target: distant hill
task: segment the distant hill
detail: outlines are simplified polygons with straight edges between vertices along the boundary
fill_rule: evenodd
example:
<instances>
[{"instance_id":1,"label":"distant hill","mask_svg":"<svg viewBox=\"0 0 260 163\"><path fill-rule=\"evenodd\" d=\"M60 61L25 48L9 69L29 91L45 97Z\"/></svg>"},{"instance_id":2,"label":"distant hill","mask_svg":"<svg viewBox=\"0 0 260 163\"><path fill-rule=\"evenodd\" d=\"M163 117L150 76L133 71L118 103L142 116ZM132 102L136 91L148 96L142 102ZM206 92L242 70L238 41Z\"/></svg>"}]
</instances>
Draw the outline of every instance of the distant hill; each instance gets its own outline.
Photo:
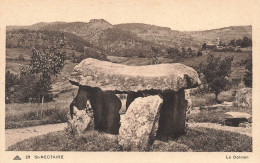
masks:
<instances>
[{"instance_id":1,"label":"distant hill","mask_svg":"<svg viewBox=\"0 0 260 163\"><path fill-rule=\"evenodd\" d=\"M149 55L149 50L153 47L159 47L160 51L161 52L170 47L176 47L180 48L182 47L196 49L201 48L204 41L215 41L218 37L224 43L229 43L233 39L238 39L242 38L246 36L252 38L252 26L236 26L217 29L202 31L182 31L172 30L167 27L162 27L153 25L138 23L133 23L121 24L113 25L103 19L93 19L88 22L70 22L72 23L60 22L46 23L42 22L29 26L8 26L6 31L11 31L15 29L43 30L46 31L60 31L74 34L82 38L93 45L102 49L106 55L121 56L145 56Z\"/></svg>"},{"instance_id":2,"label":"distant hill","mask_svg":"<svg viewBox=\"0 0 260 163\"><path fill-rule=\"evenodd\" d=\"M224 43L228 43L231 41L229 40L238 39L243 39L243 37L247 37L252 39L252 26L229 26L231 27L227 27L218 29L207 30L203 31L199 31L183 32L193 37L195 41L202 43L206 40L210 41L214 41L218 38Z\"/></svg>"},{"instance_id":3,"label":"distant hill","mask_svg":"<svg viewBox=\"0 0 260 163\"><path fill-rule=\"evenodd\" d=\"M84 47L93 47L93 45L80 37L71 33L56 31L38 30L18 29L20 30L15 30L7 31L6 36L6 47L9 48L21 48L30 49L34 46L37 46L43 48L47 48L54 44L55 41L64 39L64 35L66 39L66 48L80 52L84 52Z\"/></svg>"},{"instance_id":4,"label":"distant hill","mask_svg":"<svg viewBox=\"0 0 260 163\"><path fill-rule=\"evenodd\" d=\"M46 23L39 23L29 26L21 28L24 29L34 30L55 31L60 31L74 34L80 37L89 42L95 46L100 47L107 55L122 56L133 56L147 54L148 56L149 51L152 46L158 46L151 42L147 41L140 38L136 35L128 31L125 31L112 25L106 21L102 19L92 19L89 23L82 22L78 22L66 23L62 22ZM9 26L6 31L11 31L17 28Z\"/></svg>"},{"instance_id":5,"label":"distant hill","mask_svg":"<svg viewBox=\"0 0 260 163\"><path fill-rule=\"evenodd\" d=\"M193 37L183 32L182 32L175 30L171 30L171 29L167 27L163 27L139 23L128 23L126 24L121 24L115 25L116 27L121 29L125 31L130 31L135 34L139 37L147 41L150 41L156 44L163 45L167 47L194 47L201 46L194 42Z\"/></svg>"}]
</instances>

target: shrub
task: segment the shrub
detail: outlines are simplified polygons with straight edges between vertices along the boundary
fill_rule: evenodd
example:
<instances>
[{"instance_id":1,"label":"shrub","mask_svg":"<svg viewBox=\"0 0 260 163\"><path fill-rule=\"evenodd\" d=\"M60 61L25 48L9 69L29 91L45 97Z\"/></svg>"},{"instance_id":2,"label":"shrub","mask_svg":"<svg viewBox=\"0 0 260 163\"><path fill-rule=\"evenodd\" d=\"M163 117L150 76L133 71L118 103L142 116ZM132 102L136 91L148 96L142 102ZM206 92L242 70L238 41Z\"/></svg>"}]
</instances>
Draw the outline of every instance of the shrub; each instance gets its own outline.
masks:
<instances>
[{"instance_id":1,"label":"shrub","mask_svg":"<svg viewBox=\"0 0 260 163\"><path fill-rule=\"evenodd\" d=\"M15 89L15 86L18 84L19 80L18 76L13 74L9 71L8 70L5 74L5 103L10 103L14 101L14 99L12 95Z\"/></svg>"},{"instance_id":2,"label":"shrub","mask_svg":"<svg viewBox=\"0 0 260 163\"><path fill-rule=\"evenodd\" d=\"M200 51L198 51L197 54L197 56L202 56L202 52Z\"/></svg>"}]
</instances>

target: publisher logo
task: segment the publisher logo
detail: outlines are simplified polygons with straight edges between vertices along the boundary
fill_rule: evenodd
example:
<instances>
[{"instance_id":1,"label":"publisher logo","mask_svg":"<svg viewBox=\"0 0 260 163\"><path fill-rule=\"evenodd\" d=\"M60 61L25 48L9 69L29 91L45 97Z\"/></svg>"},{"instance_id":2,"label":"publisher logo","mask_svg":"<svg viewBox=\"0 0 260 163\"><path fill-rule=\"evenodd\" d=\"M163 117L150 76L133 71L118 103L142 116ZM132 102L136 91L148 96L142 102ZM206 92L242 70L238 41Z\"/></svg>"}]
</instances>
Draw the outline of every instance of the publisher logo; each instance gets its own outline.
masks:
<instances>
[{"instance_id":1,"label":"publisher logo","mask_svg":"<svg viewBox=\"0 0 260 163\"><path fill-rule=\"evenodd\" d=\"M21 158L17 155L12 159L15 160L21 160Z\"/></svg>"}]
</instances>

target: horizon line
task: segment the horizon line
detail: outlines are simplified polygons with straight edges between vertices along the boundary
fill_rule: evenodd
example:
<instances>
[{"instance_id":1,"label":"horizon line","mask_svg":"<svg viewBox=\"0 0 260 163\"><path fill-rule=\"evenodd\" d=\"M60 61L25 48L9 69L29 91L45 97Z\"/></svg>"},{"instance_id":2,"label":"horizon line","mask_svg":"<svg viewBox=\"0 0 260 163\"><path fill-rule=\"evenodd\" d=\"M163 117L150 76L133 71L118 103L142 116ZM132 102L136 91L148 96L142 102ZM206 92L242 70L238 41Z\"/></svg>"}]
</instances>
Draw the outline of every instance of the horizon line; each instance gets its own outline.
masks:
<instances>
[{"instance_id":1,"label":"horizon line","mask_svg":"<svg viewBox=\"0 0 260 163\"><path fill-rule=\"evenodd\" d=\"M114 25L127 24L139 24L150 25L159 27L170 28L168 29L182 32L192 32L207 31L221 29L223 28L234 27L248 26L252 27L252 25L251 24L243 25L232 25L219 27L206 29L190 30L181 30L173 29L170 27L157 25L153 24L143 23L134 22L128 23L123 23L113 24L104 19L97 19L100 20L104 20L114 26ZM28 27L36 24L43 23L53 23L57 22L64 23L77 23L75 22L82 23L88 23L92 20L94 19L90 19L88 22L84 21L69 21L71 22L65 21L55 21L47 22L43 21L31 24L23 25L6 25L6 27L10 27L11 26L16 27L14 26L19 27Z\"/></svg>"}]
</instances>

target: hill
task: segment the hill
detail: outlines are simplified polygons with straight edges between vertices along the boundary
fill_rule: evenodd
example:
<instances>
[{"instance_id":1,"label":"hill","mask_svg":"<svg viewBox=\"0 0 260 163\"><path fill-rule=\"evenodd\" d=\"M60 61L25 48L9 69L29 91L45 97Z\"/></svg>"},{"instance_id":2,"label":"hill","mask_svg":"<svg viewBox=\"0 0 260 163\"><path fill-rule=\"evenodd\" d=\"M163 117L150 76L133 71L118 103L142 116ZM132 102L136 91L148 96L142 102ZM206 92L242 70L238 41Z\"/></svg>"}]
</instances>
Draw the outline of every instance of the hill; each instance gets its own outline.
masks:
<instances>
[{"instance_id":1,"label":"hill","mask_svg":"<svg viewBox=\"0 0 260 163\"><path fill-rule=\"evenodd\" d=\"M236 39L243 39L243 37L253 38L252 37L252 26L229 26L231 27L227 27L218 29L207 30L203 31L199 31L183 32L193 37L195 42L196 41L202 43L206 40L211 41L215 41L218 37L223 43L227 43L226 44L230 42L230 40Z\"/></svg>"},{"instance_id":2,"label":"hill","mask_svg":"<svg viewBox=\"0 0 260 163\"><path fill-rule=\"evenodd\" d=\"M63 40L65 36L66 46L66 48L82 52L84 51L84 46L89 47L93 47L93 45L85 40L71 33L56 31L38 30L18 29L20 30L15 30L7 31L6 36L6 47L9 48L21 48L30 49L34 46L37 46L41 48L46 48L52 45L54 45L55 41L62 40Z\"/></svg>"},{"instance_id":3,"label":"hill","mask_svg":"<svg viewBox=\"0 0 260 163\"><path fill-rule=\"evenodd\" d=\"M129 23L125 24L121 24L115 25L116 27L121 29L125 31L129 31L135 34L139 37L147 41L150 41L156 44L163 45L167 47L189 47L187 46L193 47L197 47L199 46L190 35L186 34L186 33L175 30L171 30L171 29L167 27L163 27L139 23Z\"/></svg>"},{"instance_id":4,"label":"hill","mask_svg":"<svg viewBox=\"0 0 260 163\"><path fill-rule=\"evenodd\" d=\"M18 28L34 30L60 31L74 34L82 38L95 46L99 47L104 50L107 55L118 56L141 56L139 55L148 56L149 54L149 50L153 47L159 47L161 53L168 48L172 47L176 47L180 48L183 47L187 48L189 47L196 49L200 48L204 41L215 41L218 37L224 43L228 43L234 39L241 39L246 36L252 38L252 26L235 26L203 31L181 31L173 30L167 27L162 27L153 25L138 23L130 23L113 25L103 19L93 19L88 22L70 22L72 23L60 22L45 23L43 22L39 23L29 26L8 26L7 29L8 31L13 30Z\"/></svg>"},{"instance_id":5,"label":"hill","mask_svg":"<svg viewBox=\"0 0 260 163\"><path fill-rule=\"evenodd\" d=\"M151 46L157 46L152 42L147 41L130 32L122 30L102 19L91 19L89 23L82 22L78 22L66 23L62 22L46 23L39 23L26 27L22 27L22 29L34 30L55 31L60 31L73 34L78 36L82 38L95 46L99 47L104 50L105 53L109 55L120 56L136 56L144 53L148 54ZM20 27L15 27L9 26L6 31L11 31Z\"/></svg>"}]
</instances>

